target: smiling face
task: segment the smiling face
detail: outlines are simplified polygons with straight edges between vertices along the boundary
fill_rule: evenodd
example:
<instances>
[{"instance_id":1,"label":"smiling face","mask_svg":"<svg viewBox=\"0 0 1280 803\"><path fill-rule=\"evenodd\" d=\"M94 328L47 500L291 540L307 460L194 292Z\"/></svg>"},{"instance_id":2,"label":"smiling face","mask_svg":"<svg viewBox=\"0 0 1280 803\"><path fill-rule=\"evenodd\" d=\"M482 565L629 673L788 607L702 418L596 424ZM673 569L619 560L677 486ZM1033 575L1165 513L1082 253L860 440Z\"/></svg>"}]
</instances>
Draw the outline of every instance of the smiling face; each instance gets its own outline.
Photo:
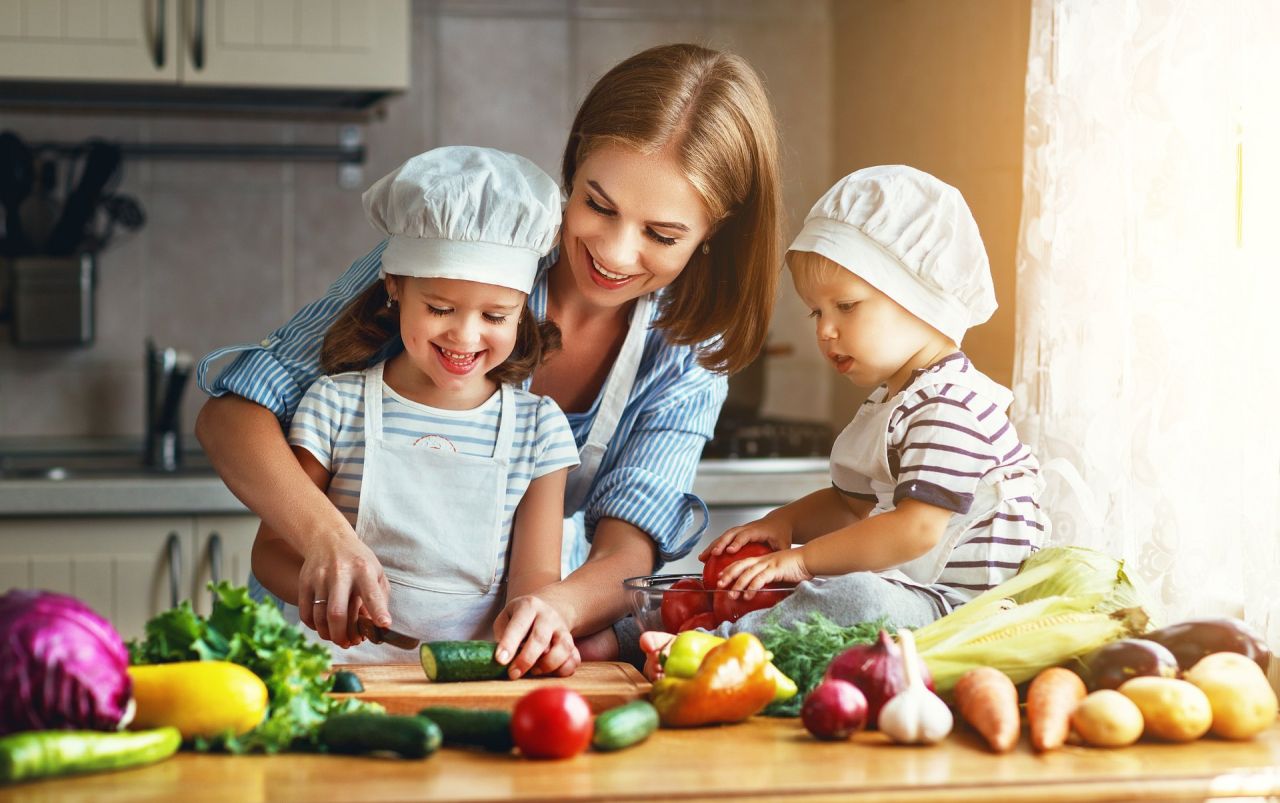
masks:
<instances>
[{"instance_id":1,"label":"smiling face","mask_svg":"<svg viewBox=\"0 0 1280 803\"><path fill-rule=\"evenodd\" d=\"M820 351L836 371L859 387L872 388L887 383L892 394L904 387L913 371L926 367L956 350L956 346L943 334L909 312L886 295L853 273L823 257L805 252L791 252L787 258L798 294L810 310Z\"/></svg>"},{"instance_id":2,"label":"smiling face","mask_svg":"<svg viewBox=\"0 0 1280 803\"><path fill-rule=\"evenodd\" d=\"M578 291L597 306L616 307L672 283L685 267L695 251L710 234L711 222L705 205L672 156L665 151L647 155L621 145L602 145L591 152L577 168L562 227L562 261L566 261Z\"/></svg>"},{"instance_id":3,"label":"smiling face","mask_svg":"<svg viewBox=\"0 0 1280 803\"><path fill-rule=\"evenodd\" d=\"M525 294L513 289L483 283L452 279L388 276L387 282L388 295L398 303L400 332L406 350L388 366L388 379L399 392L425 404L448 409L468 409L482 403L497 388L485 374L506 361L513 351Z\"/></svg>"}]
</instances>

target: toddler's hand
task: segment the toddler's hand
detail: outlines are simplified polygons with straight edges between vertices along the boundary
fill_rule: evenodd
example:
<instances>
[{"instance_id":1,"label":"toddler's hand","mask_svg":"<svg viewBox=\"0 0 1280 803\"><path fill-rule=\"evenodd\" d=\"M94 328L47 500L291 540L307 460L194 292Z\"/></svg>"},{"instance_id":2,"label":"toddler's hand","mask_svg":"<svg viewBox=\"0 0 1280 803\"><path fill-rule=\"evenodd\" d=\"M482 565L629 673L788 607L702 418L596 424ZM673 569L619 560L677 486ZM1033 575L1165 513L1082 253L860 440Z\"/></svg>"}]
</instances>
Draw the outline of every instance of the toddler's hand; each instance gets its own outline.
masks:
<instances>
[{"instance_id":1,"label":"toddler's hand","mask_svg":"<svg viewBox=\"0 0 1280 803\"><path fill-rule=\"evenodd\" d=\"M640 635L639 646L644 651L646 658L643 673L645 677L651 681L655 681L663 676L662 663L662 656L668 653L675 638L674 634L661 631L645 631Z\"/></svg>"},{"instance_id":2,"label":"toddler's hand","mask_svg":"<svg viewBox=\"0 0 1280 803\"><path fill-rule=\"evenodd\" d=\"M746 544L756 542L764 543L777 551L790 549L792 541L792 532L789 524L767 517L728 529L719 537L699 554L699 559L705 563L710 556L725 553L734 554Z\"/></svg>"},{"instance_id":3,"label":"toddler's hand","mask_svg":"<svg viewBox=\"0 0 1280 803\"><path fill-rule=\"evenodd\" d=\"M812 579L813 575L807 569L801 556L801 550L788 548L756 558L743 558L722 569L717 586L721 588L730 589L730 597L735 599L740 595L751 600L757 592L770 583L797 583Z\"/></svg>"}]
</instances>

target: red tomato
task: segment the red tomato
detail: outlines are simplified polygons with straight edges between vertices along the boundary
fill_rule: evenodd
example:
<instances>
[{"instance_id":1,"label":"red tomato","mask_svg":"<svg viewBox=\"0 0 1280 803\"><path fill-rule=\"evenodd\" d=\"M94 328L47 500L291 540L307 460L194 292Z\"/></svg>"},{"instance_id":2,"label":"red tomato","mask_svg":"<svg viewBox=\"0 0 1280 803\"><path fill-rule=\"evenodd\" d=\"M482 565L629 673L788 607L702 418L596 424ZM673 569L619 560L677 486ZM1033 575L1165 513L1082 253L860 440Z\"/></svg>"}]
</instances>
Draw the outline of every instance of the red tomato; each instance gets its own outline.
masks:
<instances>
[{"instance_id":1,"label":"red tomato","mask_svg":"<svg viewBox=\"0 0 1280 803\"><path fill-rule=\"evenodd\" d=\"M744 558L765 556L775 550L763 543L753 542L743 546L735 553L724 552L719 555L711 555L705 563L703 573L703 586L710 591L717 588L716 583L723 569L729 565Z\"/></svg>"},{"instance_id":2,"label":"red tomato","mask_svg":"<svg viewBox=\"0 0 1280 803\"><path fill-rule=\"evenodd\" d=\"M683 632L691 629L700 628L708 630L712 630L718 625L721 620L717 618L713 612L709 611L704 611L690 617L680 624L676 632Z\"/></svg>"},{"instance_id":3,"label":"red tomato","mask_svg":"<svg viewBox=\"0 0 1280 803\"><path fill-rule=\"evenodd\" d=\"M765 588L776 590L760 591L750 600L744 598L732 599L726 591L721 589L713 593L713 612L717 622L726 621L735 621L750 611L771 607L789 594L794 586L790 584L774 583ZM704 563L703 582L707 589L716 589L715 582L725 567L743 558L758 557L769 554L775 550L763 543L755 542L744 545L734 554L725 552L719 555L713 555Z\"/></svg>"},{"instance_id":4,"label":"red tomato","mask_svg":"<svg viewBox=\"0 0 1280 803\"><path fill-rule=\"evenodd\" d=\"M589 705L579 693L564 687L546 687L529 692L516 703L513 712L511 726L513 738L521 753L528 758L549 759L567 758L582 752L589 745L593 732L593 719Z\"/></svg>"},{"instance_id":5,"label":"red tomato","mask_svg":"<svg viewBox=\"0 0 1280 803\"><path fill-rule=\"evenodd\" d=\"M673 584L662 593L661 616L664 631L677 633L683 622L696 615L705 612L709 614L712 608L710 595L705 593L702 582L693 578L686 578Z\"/></svg>"},{"instance_id":6,"label":"red tomato","mask_svg":"<svg viewBox=\"0 0 1280 803\"><path fill-rule=\"evenodd\" d=\"M714 596L713 614L717 621L735 621L751 611L772 607L790 594L794 586L787 584L769 584L766 588L756 592L752 599L747 599L741 596L736 599L731 599L727 591L722 590Z\"/></svg>"}]
</instances>

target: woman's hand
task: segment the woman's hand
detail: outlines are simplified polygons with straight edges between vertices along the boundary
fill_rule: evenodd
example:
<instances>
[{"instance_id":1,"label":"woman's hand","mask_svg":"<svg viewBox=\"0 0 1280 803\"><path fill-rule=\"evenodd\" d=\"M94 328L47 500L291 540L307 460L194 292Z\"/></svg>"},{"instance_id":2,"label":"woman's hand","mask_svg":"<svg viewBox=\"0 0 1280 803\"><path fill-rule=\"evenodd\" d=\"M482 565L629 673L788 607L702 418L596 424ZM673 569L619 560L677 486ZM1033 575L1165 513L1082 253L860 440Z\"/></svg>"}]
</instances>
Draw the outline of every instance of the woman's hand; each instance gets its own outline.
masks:
<instances>
[{"instance_id":1,"label":"woman's hand","mask_svg":"<svg viewBox=\"0 0 1280 803\"><path fill-rule=\"evenodd\" d=\"M717 586L721 588L730 589L730 598L737 599L740 593L747 599L753 598L755 593L770 583L798 583L814 578L806 567L802 554L803 550L788 548L755 558L743 558L722 569Z\"/></svg>"},{"instance_id":2,"label":"woman's hand","mask_svg":"<svg viewBox=\"0 0 1280 803\"><path fill-rule=\"evenodd\" d=\"M358 634L357 621L362 614L381 627L392 627L392 622L388 608L389 586L380 562L368 546L353 535L316 540L309 543L299 575L298 607L300 620L317 632L319 636L344 648L360 643L364 639Z\"/></svg>"},{"instance_id":3,"label":"woman's hand","mask_svg":"<svg viewBox=\"0 0 1280 803\"><path fill-rule=\"evenodd\" d=\"M755 542L765 543L776 551L789 550L792 544L792 528L789 522L780 518L767 516L755 521L728 529L698 555L699 559L705 563L709 557L727 552L732 555L747 544Z\"/></svg>"},{"instance_id":4,"label":"woman's hand","mask_svg":"<svg viewBox=\"0 0 1280 803\"><path fill-rule=\"evenodd\" d=\"M497 646L495 658L499 663L509 664L509 678L516 679L526 674L571 676L581 662L581 658L565 619L555 607L535 594L528 594L511 599L494 622L493 631Z\"/></svg>"}]
</instances>

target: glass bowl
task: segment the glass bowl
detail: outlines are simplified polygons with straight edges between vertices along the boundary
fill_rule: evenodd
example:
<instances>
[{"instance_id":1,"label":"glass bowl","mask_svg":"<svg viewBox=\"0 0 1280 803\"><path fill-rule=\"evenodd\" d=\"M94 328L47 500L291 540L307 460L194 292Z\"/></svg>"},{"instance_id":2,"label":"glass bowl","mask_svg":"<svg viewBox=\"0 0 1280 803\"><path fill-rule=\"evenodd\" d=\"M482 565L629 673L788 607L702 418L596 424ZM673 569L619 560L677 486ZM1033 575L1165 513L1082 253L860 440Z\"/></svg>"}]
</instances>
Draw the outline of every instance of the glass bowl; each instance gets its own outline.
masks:
<instances>
[{"instance_id":1,"label":"glass bowl","mask_svg":"<svg viewBox=\"0 0 1280 803\"><path fill-rule=\"evenodd\" d=\"M758 592L750 601L742 597L732 598L728 590L718 589L708 591L700 588L702 576L698 574L673 574L631 577L623 581L623 587L633 614L643 630L657 630L674 632L691 627L713 629L724 621L734 621L750 611L770 607L793 592L793 588L767 589ZM673 588L680 581L698 581L699 587ZM702 618L693 618L703 614Z\"/></svg>"}]
</instances>

